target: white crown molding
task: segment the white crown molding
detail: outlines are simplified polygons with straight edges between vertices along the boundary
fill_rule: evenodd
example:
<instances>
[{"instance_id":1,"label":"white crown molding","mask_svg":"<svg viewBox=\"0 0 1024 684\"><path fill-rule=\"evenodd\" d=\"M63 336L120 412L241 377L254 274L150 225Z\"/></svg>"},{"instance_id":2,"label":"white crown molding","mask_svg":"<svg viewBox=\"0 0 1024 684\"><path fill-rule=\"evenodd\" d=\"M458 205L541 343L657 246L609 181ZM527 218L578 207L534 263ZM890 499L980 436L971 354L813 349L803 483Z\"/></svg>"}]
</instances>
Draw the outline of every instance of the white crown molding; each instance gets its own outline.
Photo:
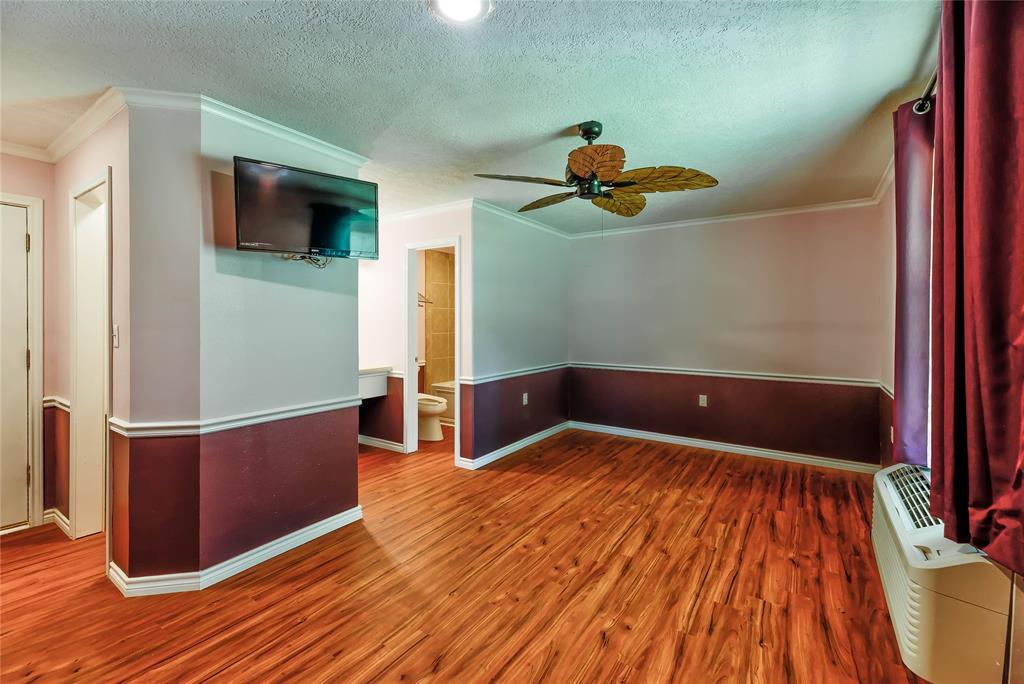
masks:
<instances>
[{"instance_id":1,"label":"white crown molding","mask_svg":"<svg viewBox=\"0 0 1024 684\"><path fill-rule=\"evenodd\" d=\"M878 465L776 450L759 448L676 436L639 430L574 421L570 421L568 428L619 436L666 443L708 450L724 452L827 468L866 473L874 473L881 469Z\"/></svg>"},{"instance_id":2,"label":"white crown molding","mask_svg":"<svg viewBox=\"0 0 1024 684\"><path fill-rule=\"evenodd\" d=\"M0 141L0 153L52 164L53 160L48 152L44 148L40 148L7 141Z\"/></svg>"},{"instance_id":3,"label":"white crown molding","mask_svg":"<svg viewBox=\"0 0 1024 684\"><path fill-rule=\"evenodd\" d=\"M776 373L699 369L675 367L576 362L572 362L568 365L574 368L585 368L603 370L641 372L721 377L754 380L761 380L819 384L858 386L879 388L881 384L878 380L874 379L820 376Z\"/></svg>"},{"instance_id":4,"label":"white crown molding","mask_svg":"<svg viewBox=\"0 0 1024 684\"><path fill-rule=\"evenodd\" d=\"M534 434L475 459L460 457L456 460L456 465L461 468L472 470L479 469L504 457L563 431L569 428L570 422L566 421Z\"/></svg>"},{"instance_id":5,"label":"white crown molding","mask_svg":"<svg viewBox=\"0 0 1024 684\"><path fill-rule=\"evenodd\" d=\"M511 371L493 373L477 376L464 376L460 377L459 382L463 384L473 385L482 384L493 381L517 377L570 367L570 363L557 363L533 367L519 369Z\"/></svg>"},{"instance_id":6,"label":"white crown molding","mask_svg":"<svg viewBox=\"0 0 1024 684\"><path fill-rule=\"evenodd\" d=\"M456 210L460 210L471 209L474 203L474 199L463 199L399 212L386 214L382 213L380 219L382 221L401 221L429 216Z\"/></svg>"},{"instance_id":7,"label":"white crown molding","mask_svg":"<svg viewBox=\"0 0 1024 684\"><path fill-rule=\"evenodd\" d=\"M73 539L69 520L61 511L55 508L49 508L44 511L43 518L43 524L53 523L69 538Z\"/></svg>"},{"instance_id":8,"label":"white crown molding","mask_svg":"<svg viewBox=\"0 0 1024 684\"><path fill-rule=\"evenodd\" d=\"M879 387L883 393L885 393L890 399L894 399L894 390L885 384L879 381Z\"/></svg>"},{"instance_id":9,"label":"white crown molding","mask_svg":"<svg viewBox=\"0 0 1024 684\"><path fill-rule=\"evenodd\" d=\"M185 436L205 434L270 422L359 406L363 401L357 396L308 403L196 421L131 422L115 417L109 419L110 430L128 438Z\"/></svg>"},{"instance_id":10,"label":"white crown molding","mask_svg":"<svg viewBox=\"0 0 1024 684\"><path fill-rule=\"evenodd\" d=\"M126 87L117 87L116 89L129 107L139 107L199 112L202 98L199 94Z\"/></svg>"},{"instance_id":11,"label":"white crown molding","mask_svg":"<svg viewBox=\"0 0 1024 684\"><path fill-rule=\"evenodd\" d=\"M361 506L357 506L298 530L204 570L193 572L136 577L129 577L111 560L106 575L125 597L130 597L201 590L317 538L363 518Z\"/></svg>"},{"instance_id":12,"label":"white crown molding","mask_svg":"<svg viewBox=\"0 0 1024 684\"><path fill-rule=\"evenodd\" d=\"M360 434L358 437L358 443L363 445L370 446L401 453L405 453L405 448L403 444L391 441Z\"/></svg>"},{"instance_id":13,"label":"white crown molding","mask_svg":"<svg viewBox=\"0 0 1024 684\"><path fill-rule=\"evenodd\" d=\"M223 118L287 142L359 167L369 160L365 157L322 140L214 99L196 94L127 87L110 87L77 119L51 142L45 150L3 141L2 152L51 163L57 162L113 118L124 108L153 108L186 111L198 111Z\"/></svg>"},{"instance_id":14,"label":"white crown molding","mask_svg":"<svg viewBox=\"0 0 1024 684\"><path fill-rule=\"evenodd\" d=\"M54 395L52 396L47 396L43 398L42 404L44 408L50 408L50 407L63 409L65 411L70 412L70 402L68 399Z\"/></svg>"},{"instance_id":15,"label":"white crown molding","mask_svg":"<svg viewBox=\"0 0 1024 684\"><path fill-rule=\"evenodd\" d=\"M553 235L563 238L570 238L573 236L568 233L554 228L538 221L481 200L473 198L472 203L472 207L541 231Z\"/></svg>"},{"instance_id":16,"label":"white crown molding","mask_svg":"<svg viewBox=\"0 0 1024 684\"><path fill-rule=\"evenodd\" d=\"M238 108L202 95L201 108L203 113L214 115L287 142L352 165L360 167L367 162L368 158L296 130Z\"/></svg>"},{"instance_id":17,"label":"white crown molding","mask_svg":"<svg viewBox=\"0 0 1024 684\"><path fill-rule=\"evenodd\" d=\"M845 210L875 206L879 204L882 196L894 179L894 158L891 157L878 181L871 196L857 199L760 211L721 215L652 224L643 224L629 227L573 233L564 231L479 199L460 200L383 216L381 220L402 220L421 217L470 206L501 216L547 233L571 240L623 235L642 232L666 230L691 226L761 219L800 214Z\"/></svg>"},{"instance_id":18,"label":"white crown molding","mask_svg":"<svg viewBox=\"0 0 1024 684\"><path fill-rule=\"evenodd\" d=\"M859 199L762 211L723 215L635 226L626 228L599 230L569 234L568 239L582 239L615 236L643 232L668 230L686 227L710 224L727 223L811 213L845 210L874 206L878 203L873 197Z\"/></svg>"},{"instance_id":19,"label":"white crown molding","mask_svg":"<svg viewBox=\"0 0 1024 684\"><path fill-rule=\"evenodd\" d=\"M125 99L119 89L111 87L107 89L89 108L47 146L47 152L53 162L57 162L73 150L117 115L126 105Z\"/></svg>"}]
</instances>

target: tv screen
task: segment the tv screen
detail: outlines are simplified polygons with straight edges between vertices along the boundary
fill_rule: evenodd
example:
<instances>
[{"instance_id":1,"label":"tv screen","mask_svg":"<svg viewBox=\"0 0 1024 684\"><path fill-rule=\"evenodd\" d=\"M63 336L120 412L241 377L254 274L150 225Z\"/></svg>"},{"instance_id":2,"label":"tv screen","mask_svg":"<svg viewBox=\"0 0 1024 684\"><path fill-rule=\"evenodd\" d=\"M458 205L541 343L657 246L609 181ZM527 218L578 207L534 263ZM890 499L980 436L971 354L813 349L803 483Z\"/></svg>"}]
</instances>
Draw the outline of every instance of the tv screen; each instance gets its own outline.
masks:
<instances>
[{"instance_id":1,"label":"tv screen","mask_svg":"<svg viewBox=\"0 0 1024 684\"><path fill-rule=\"evenodd\" d=\"M378 259L377 184L235 156L234 165L236 232L238 249L328 257Z\"/></svg>"}]
</instances>

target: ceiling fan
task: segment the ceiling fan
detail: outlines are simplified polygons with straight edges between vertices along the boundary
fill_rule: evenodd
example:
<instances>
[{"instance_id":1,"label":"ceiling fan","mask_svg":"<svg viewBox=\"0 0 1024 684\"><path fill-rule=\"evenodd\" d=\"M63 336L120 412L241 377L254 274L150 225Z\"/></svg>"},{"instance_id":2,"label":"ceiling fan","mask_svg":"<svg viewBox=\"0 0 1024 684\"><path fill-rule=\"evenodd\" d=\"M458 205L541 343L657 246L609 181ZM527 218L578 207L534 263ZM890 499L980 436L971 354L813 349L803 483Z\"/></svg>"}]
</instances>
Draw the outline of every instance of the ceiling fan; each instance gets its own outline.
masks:
<instances>
[{"instance_id":1,"label":"ceiling fan","mask_svg":"<svg viewBox=\"0 0 1024 684\"><path fill-rule=\"evenodd\" d=\"M578 133L588 144L570 151L564 180L524 176L485 174L475 174L477 177L531 183L570 188L572 191L546 196L522 207L517 211L524 212L553 205L573 198L588 199L601 209L626 217L637 216L646 206L645 193L678 191L711 188L718 184L717 179L699 170L676 166L645 167L623 171L625 163L625 151L617 145L592 143L602 134L602 123L595 121L588 121L578 125Z\"/></svg>"}]
</instances>

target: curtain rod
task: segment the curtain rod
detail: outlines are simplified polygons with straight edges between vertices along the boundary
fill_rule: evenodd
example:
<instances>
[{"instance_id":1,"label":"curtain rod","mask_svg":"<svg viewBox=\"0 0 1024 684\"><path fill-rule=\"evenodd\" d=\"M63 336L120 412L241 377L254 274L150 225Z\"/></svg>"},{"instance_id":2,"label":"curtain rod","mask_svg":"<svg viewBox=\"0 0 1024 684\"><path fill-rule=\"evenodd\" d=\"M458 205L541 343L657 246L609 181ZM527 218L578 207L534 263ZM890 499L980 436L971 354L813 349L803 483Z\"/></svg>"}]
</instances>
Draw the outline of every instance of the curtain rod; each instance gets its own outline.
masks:
<instances>
[{"instance_id":1,"label":"curtain rod","mask_svg":"<svg viewBox=\"0 0 1024 684\"><path fill-rule=\"evenodd\" d=\"M928 112L931 108L930 99L935 89L937 78L937 67L936 67L925 88L921 96L915 103L913 107L914 113L922 115Z\"/></svg>"}]
</instances>

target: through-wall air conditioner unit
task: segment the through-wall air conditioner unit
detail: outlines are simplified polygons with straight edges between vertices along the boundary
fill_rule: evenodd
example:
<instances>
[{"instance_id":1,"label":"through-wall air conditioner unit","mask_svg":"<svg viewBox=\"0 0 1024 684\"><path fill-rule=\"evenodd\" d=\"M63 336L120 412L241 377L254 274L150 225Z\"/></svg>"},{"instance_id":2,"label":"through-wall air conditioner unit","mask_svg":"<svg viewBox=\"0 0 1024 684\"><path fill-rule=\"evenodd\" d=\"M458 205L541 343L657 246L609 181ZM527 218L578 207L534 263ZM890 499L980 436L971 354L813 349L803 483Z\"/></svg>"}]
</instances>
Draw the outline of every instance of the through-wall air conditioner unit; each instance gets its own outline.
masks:
<instances>
[{"instance_id":1,"label":"through-wall air conditioner unit","mask_svg":"<svg viewBox=\"0 0 1024 684\"><path fill-rule=\"evenodd\" d=\"M1012 574L991 561L974 547L949 540L943 536L943 523L929 513L930 483L926 471L916 466L900 464L880 470L874 477L872 540L889 610L903 662L916 674L936 684L998 684L1003 681L1012 583Z\"/></svg>"}]
</instances>

